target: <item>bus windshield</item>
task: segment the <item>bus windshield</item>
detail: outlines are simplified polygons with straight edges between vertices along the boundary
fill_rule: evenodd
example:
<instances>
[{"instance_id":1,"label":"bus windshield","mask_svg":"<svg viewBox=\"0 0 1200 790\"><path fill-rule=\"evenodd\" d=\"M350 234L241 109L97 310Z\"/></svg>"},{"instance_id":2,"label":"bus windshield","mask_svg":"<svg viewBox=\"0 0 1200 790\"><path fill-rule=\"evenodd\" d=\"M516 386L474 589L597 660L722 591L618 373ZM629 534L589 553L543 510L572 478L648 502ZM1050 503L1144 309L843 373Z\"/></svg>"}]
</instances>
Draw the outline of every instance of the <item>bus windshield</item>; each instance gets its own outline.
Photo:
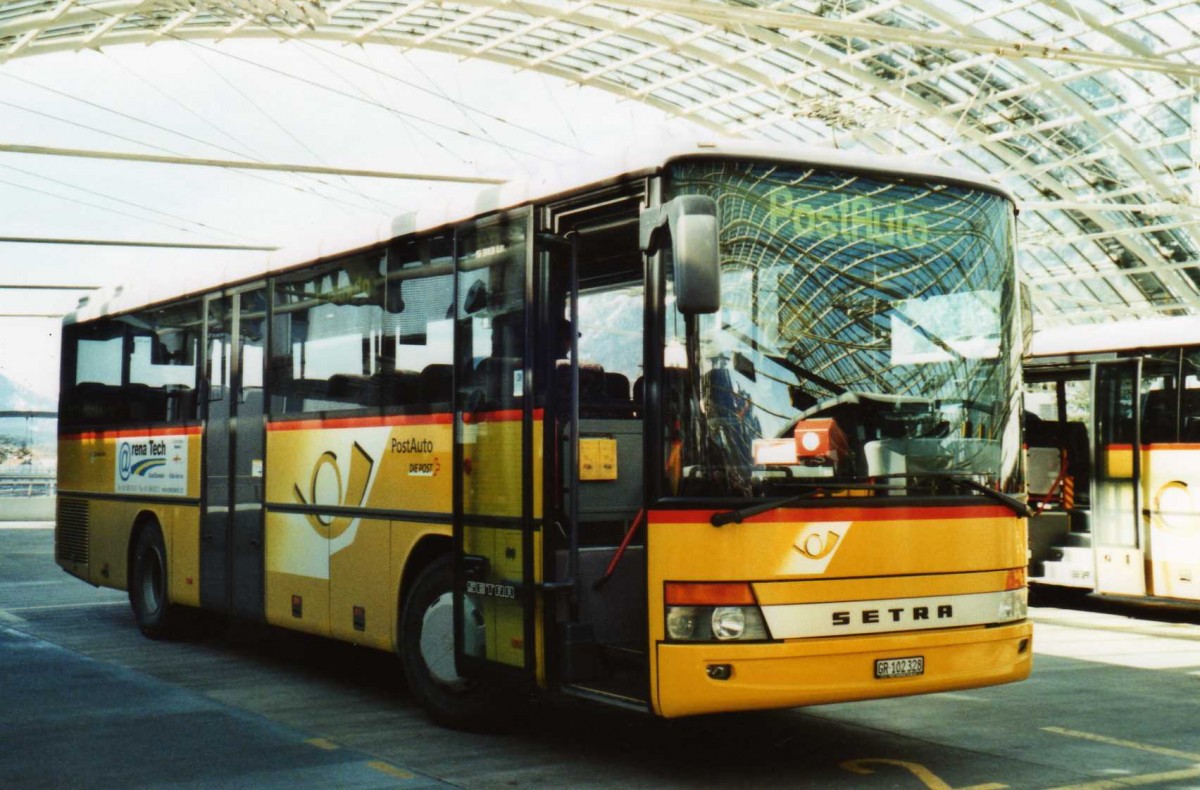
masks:
<instances>
[{"instance_id":1,"label":"bus windshield","mask_svg":"<svg viewBox=\"0 0 1200 790\"><path fill-rule=\"evenodd\" d=\"M759 497L860 488L857 494L969 493L971 483L1009 492L1022 491L1018 425L1020 337L1015 294L1012 205L1000 194L966 186L754 161L703 160L676 164L670 173L670 195L703 194L717 199L720 227L722 305L717 313L689 318L675 310L667 276L663 390L665 495Z\"/></svg>"}]
</instances>

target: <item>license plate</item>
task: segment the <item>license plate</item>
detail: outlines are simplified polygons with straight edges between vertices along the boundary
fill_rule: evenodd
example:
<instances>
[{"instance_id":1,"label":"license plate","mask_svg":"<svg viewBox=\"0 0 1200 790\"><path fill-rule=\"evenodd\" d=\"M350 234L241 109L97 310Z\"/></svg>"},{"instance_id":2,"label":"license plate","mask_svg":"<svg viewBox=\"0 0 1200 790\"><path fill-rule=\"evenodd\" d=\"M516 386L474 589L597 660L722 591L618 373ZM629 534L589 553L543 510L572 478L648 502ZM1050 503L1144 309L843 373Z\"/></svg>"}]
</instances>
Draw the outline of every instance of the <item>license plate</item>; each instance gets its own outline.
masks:
<instances>
[{"instance_id":1,"label":"license plate","mask_svg":"<svg viewBox=\"0 0 1200 790\"><path fill-rule=\"evenodd\" d=\"M923 656L888 659L879 659L875 661L875 677L879 679L918 676L924 674L924 660Z\"/></svg>"}]
</instances>

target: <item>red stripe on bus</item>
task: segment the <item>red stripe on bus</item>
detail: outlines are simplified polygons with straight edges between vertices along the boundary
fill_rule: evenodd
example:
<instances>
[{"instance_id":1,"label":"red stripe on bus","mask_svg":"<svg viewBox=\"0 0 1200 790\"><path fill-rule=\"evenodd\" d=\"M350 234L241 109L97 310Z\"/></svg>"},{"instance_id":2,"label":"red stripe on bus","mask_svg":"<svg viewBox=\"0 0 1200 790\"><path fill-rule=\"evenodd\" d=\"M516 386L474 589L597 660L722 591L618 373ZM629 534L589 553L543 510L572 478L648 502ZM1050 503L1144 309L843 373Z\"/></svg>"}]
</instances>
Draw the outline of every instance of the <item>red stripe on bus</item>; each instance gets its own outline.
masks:
<instances>
[{"instance_id":1,"label":"red stripe on bus","mask_svg":"<svg viewBox=\"0 0 1200 790\"><path fill-rule=\"evenodd\" d=\"M519 409L511 409L486 412L464 413L464 423L503 422L520 421L523 417L523 411ZM544 419L544 409L539 408L533 410L533 420L540 420Z\"/></svg>"},{"instance_id":2,"label":"red stripe on bus","mask_svg":"<svg viewBox=\"0 0 1200 790\"><path fill-rule=\"evenodd\" d=\"M1160 452L1165 451L1191 451L1200 450L1200 444L1194 443L1155 443L1142 446L1143 450Z\"/></svg>"},{"instance_id":3,"label":"red stripe on bus","mask_svg":"<svg viewBox=\"0 0 1200 790\"><path fill-rule=\"evenodd\" d=\"M452 416L449 412L423 415L402 415L347 417L342 418L285 420L268 422L268 431L280 431L359 428L426 425L448 425L452 423ZM524 416L522 410L506 410L501 411L464 415L465 421L472 423L518 421ZM534 420L543 419L545 410L538 409L534 410Z\"/></svg>"},{"instance_id":4,"label":"red stripe on bus","mask_svg":"<svg viewBox=\"0 0 1200 790\"><path fill-rule=\"evenodd\" d=\"M1113 444L1103 446L1103 451L1132 451L1133 447L1131 444Z\"/></svg>"},{"instance_id":5,"label":"red stripe on bus","mask_svg":"<svg viewBox=\"0 0 1200 790\"><path fill-rule=\"evenodd\" d=\"M199 424L194 426L147 428L139 429L135 428L94 431L84 431L77 433L63 433L60 438L65 439L94 440L112 439L137 436L200 435L203 430Z\"/></svg>"},{"instance_id":6,"label":"red stripe on bus","mask_svg":"<svg viewBox=\"0 0 1200 790\"><path fill-rule=\"evenodd\" d=\"M445 413L420 415L394 415L382 416L378 415L357 417L304 419L276 421L269 422L267 427L269 431L281 431L360 428L419 425L451 425L451 414Z\"/></svg>"},{"instance_id":7,"label":"red stripe on bus","mask_svg":"<svg viewBox=\"0 0 1200 790\"><path fill-rule=\"evenodd\" d=\"M1004 506L939 507L898 507L892 506L873 508L836 507L803 509L784 508L764 514L747 518L746 522L820 522L843 521L880 521L949 519L958 520L984 518L1016 518L1012 511ZM653 523L671 524L694 523L708 523L713 514L724 510L682 510L652 512L649 519Z\"/></svg>"}]
</instances>

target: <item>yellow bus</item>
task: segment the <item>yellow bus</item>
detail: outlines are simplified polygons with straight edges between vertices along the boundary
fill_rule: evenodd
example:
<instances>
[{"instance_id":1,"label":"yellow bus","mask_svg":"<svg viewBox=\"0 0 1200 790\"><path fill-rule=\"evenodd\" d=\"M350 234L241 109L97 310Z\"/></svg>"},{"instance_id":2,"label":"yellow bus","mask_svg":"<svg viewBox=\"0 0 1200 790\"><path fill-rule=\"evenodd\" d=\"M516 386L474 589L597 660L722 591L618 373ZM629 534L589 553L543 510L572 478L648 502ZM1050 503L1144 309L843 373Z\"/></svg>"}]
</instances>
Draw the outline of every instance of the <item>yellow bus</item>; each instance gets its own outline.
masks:
<instances>
[{"instance_id":1,"label":"yellow bus","mask_svg":"<svg viewBox=\"0 0 1200 790\"><path fill-rule=\"evenodd\" d=\"M277 256L256 270L180 296L123 293L82 305L63 326L57 562L91 584L127 589L140 630L152 638L176 634L194 607L397 652L413 693L436 721L453 726L490 726L508 713L496 700L540 688L633 707L665 717L898 696L1003 683L1027 677L1031 664L1019 375L1023 349L1014 267L1014 204L1001 188L958 172L827 152L712 144L639 154L636 159L529 185L494 188L466 203L399 219L369 238Z\"/></svg>"},{"instance_id":2,"label":"yellow bus","mask_svg":"<svg viewBox=\"0 0 1200 790\"><path fill-rule=\"evenodd\" d=\"M1031 580L1040 587L1071 588L1114 598L1187 604L1200 603L1200 509L1195 498L1200 485L1200 318L1178 317L1048 329L1035 335L1026 364L1026 426L1031 494L1040 501L1038 514L1031 519Z\"/></svg>"}]
</instances>

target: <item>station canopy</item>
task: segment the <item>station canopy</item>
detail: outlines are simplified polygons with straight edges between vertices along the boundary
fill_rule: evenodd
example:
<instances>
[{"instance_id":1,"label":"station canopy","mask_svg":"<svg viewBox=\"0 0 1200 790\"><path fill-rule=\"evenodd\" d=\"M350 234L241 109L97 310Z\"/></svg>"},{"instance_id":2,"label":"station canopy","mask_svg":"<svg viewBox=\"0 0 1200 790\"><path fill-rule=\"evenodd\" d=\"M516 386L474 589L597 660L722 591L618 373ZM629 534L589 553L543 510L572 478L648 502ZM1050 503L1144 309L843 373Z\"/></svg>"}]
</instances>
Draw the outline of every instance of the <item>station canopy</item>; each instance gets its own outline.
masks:
<instances>
[{"instance_id":1,"label":"station canopy","mask_svg":"<svg viewBox=\"0 0 1200 790\"><path fill-rule=\"evenodd\" d=\"M258 38L329 41L428 50L535 72L603 90L692 121L723 136L927 157L965 172L992 174L1020 197L1020 261L1042 325L1200 314L1200 8L1196 0L906 0L804 0L796 2L645 0L606 2L538 0L416 1L346 0L30 0L0 4L0 62L47 52L175 40Z\"/></svg>"}]
</instances>

